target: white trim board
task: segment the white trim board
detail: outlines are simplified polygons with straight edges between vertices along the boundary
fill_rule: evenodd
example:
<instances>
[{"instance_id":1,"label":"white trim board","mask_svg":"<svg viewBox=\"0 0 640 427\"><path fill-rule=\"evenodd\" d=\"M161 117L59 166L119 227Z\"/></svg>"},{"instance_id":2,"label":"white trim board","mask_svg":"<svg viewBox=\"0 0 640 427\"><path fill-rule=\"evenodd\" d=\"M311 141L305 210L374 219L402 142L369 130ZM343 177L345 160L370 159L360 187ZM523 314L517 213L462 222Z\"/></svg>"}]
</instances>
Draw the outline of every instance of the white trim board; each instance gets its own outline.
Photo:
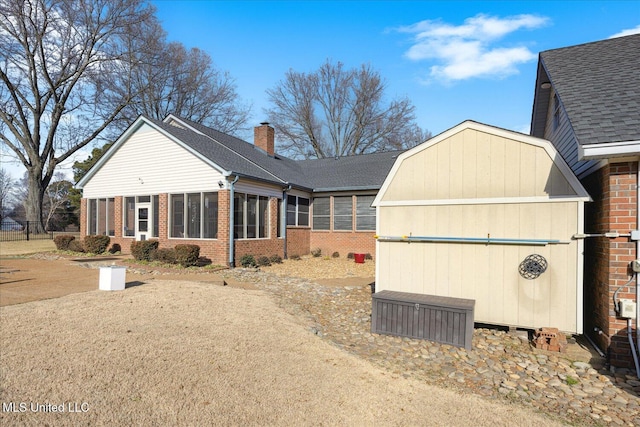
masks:
<instances>
[{"instance_id":1,"label":"white trim board","mask_svg":"<svg viewBox=\"0 0 640 427\"><path fill-rule=\"evenodd\" d=\"M605 143L589 144L579 145L578 150L579 160L585 160L609 158L622 156L639 155L640 153L640 141L635 140L633 141L611 142Z\"/></svg>"}]
</instances>

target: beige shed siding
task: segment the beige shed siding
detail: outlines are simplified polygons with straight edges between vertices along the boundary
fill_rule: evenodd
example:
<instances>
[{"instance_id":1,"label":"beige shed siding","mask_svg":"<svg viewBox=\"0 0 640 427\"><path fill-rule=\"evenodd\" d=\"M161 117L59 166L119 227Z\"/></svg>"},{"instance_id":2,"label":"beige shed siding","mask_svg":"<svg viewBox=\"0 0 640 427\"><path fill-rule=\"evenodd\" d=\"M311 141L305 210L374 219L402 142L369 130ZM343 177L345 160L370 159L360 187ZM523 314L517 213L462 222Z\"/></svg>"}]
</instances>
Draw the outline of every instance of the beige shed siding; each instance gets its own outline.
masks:
<instances>
[{"instance_id":1,"label":"beige shed siding","mask_svg":"<svg viewBox=\"0 0 640 427\"><path fill-rule=\"evenodd\" d=\"M378 213L377 233L380 237L377 244L376 292L385 290L475 299L475 322L533 328L548 326L571 332L582 333L582 240L571 240L574 234L583 232L583 205L590 197L548 141L472 122L466 122L399 156L374 203ZM537 245L519 245L446 242L391 242L384 238L402 236L425 237L517 239L528 240L558 240L559 244ZM543 255L548 263L547 271L534 280L527 280L519 274L520 263L531 254Z\"/></svg>"},{"instance_id":2,"label":"beige shed siding","mask_svg":"<svg viewBox=\"0 0 640 427\"><path fill-rule=\"evenodd\" d=\"M87 198L182 192L210 191L218 189L218 181L224 180L223 174L156 130L147 125L143 125L126 140L113 155L95 174L83 189L83 197Z\"/></svg>"},{"instance_id":3,"label":"beige shed siding","mask_svg":"<svg viewBox=\"0 0 640 427\"><path fill-rule=\"evenodd\" d=\"M379 242L377 250L378 274L375 291L388 290L475 299L475 320L481 322L527 327L554 326L566 331L577 331L577 241L566 244L539 246L488 245L483 244ZM528 203L475 205L383 207L379 209L379 235L393 235L473 237L500 237L509 238L570 240L572 230L578 230L578 202L559 203ZM549 262L548 270L535 280L528 280L521 277L517 269L525 257L535 253L544 256Z\"/></svg>"},{"instance_id":4,"label":"beige shed siding","mask_svg":"<svg viewBox=\"0 0 640 427\"><path fill-rule=\"evenodd\" d=\"M464 129L449 138L418 152L404 160L382 197L382 201L466 199L489 198L577 196L575 191L544 148L473 129Z\"/></svg>"}]
</instances>

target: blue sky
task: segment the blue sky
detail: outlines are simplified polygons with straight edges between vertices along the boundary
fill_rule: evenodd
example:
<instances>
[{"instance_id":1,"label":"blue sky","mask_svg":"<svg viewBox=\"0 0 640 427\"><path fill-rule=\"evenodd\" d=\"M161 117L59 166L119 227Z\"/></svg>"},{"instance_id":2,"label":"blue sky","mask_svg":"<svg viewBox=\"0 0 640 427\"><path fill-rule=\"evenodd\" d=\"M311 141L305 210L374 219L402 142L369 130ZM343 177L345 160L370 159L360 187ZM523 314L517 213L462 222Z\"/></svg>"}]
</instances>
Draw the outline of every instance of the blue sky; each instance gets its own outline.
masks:
<instances>
[{"instance_id":1,"label":"blue sky","mask_svg":"<svg viewBox=\"0 0 640 427\"><path fill-rule=\"evenodd\" d=\"M408 96L416 107L417 124L436 135L468 119L527 133L529 129L538 53L545 50L602 40L625 31L640 32L640 0L616 1L323 1L214 1L154 0L158 16L168 34L168 40L204 50L211 56L217 68L228 72L234 78L241 101L253 105L250 127L266 119L262 109L268 106L265 91L275 86L290 68L301 73L315 71L327 60L342 62L350 68L368 64L385 78L388 98ZM23 175L24 167L3 156L3 166L15 179ZM90 153L91 146L76 154L73 159L85 160ZM72 160L59 169L70 177ZM252 142L252 132L247 132L242 138Z\"/></svg>"},{"instance_id":2,"label":"blue sky","mask_svg":"<svg viewBox=\"0 0 640 427\"><path fill-rule=\"evenodd\" d=\"M602 40L625 31L640 32L640 1L371 1L188 1L156 0L157 13L171 41L179 41L189 48L197 47L209 53L218 68L229 72L235 80L240 98L253 105L252 125L264 120L263 108L268 106L265 91L278 83L289 69L301 72L315 71L325 60L340 61L350 68L368 64L385 78L388 97L408 96L415 106L418 124L435 135L467 119L528 133L534 88L538 53L545 50Z\"/></svg>"}]
</instances>

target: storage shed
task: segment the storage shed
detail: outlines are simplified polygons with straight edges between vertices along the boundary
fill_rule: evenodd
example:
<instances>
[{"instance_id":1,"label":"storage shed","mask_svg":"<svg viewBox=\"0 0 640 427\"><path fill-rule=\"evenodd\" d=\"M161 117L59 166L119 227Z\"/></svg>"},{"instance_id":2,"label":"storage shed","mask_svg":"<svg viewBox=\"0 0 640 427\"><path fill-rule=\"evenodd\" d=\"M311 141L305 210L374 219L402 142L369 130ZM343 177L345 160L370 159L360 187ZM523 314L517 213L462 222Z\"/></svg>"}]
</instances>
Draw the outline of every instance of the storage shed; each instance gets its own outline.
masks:
<instances>
[{"instance_id":1,"label":"storage shed","mask_svg":"<svg viewBox=\"0 0 640 427\"><path fill-rule=\"evenodd\" d=\"M377 210L377 227L376 292L389 291L475 300L475 322L526 328L556 327L565 332L582 333L582 295L583 241L573 236L583 233L583 204L591 198L549 141L471 121L465 122L399 155L373 204Z\"/></svg>"}]
</instances>

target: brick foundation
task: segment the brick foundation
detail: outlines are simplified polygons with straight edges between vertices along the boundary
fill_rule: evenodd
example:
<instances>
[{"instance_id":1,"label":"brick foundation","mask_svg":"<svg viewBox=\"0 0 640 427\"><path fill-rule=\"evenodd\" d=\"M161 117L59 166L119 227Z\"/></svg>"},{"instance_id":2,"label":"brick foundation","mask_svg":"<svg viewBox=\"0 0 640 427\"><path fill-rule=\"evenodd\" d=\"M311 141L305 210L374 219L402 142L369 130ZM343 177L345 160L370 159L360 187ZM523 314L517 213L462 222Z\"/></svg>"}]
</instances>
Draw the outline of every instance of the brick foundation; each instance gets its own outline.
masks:
<instances>
[{"instance_id":1,"label":"brick foundation","mask_svg":"<svg viewBox=\"0 0 640 427\"><path fill-rule=\"evenodd\" d=\"M612 239L604 237L586 239L585 245L584 278L584 319L585 331L599 346L607 351L611 365L619 367L634 367L626 330L627 320L617 317L613 302L613 295L616 290L627 283L631 277L630 262L638 257L635 243L627 237ZM599 234L612 231L627 233L637 228L637 191L636 162L626 162L607 165L584 179L582 183L595 201L585 204L585 229L586 233ZM627 298L635 300L635 280L619 292L618 298ZM604 335L595 332L596 327L611 338L610 346Z\"/></svg>"},{"instance_id":2,"label":"brick foundation","mask_svg":"<svg viewBox=\"0 0 640 427\"><path fill-rule=\"evenodd\" d=\"M310 253L310 227L287 227L287 256L290 257L295 255L302 256Z\"/></svg>"},{"instance_id":3,"label":"brick foundation","mask_svg":"<svg viewBox=\"0 0 640 427\"><path fill-rule=\"evenodd\" d=\"M320 248L323 254L330 255L338 251L341 257L346 257L348 253L360 253L369 254L375 258L375 243L374 232L352 231L339 231L335 232L321 231L311 231L310 238L310 249Z\"/></svg>"}]
</instances>

